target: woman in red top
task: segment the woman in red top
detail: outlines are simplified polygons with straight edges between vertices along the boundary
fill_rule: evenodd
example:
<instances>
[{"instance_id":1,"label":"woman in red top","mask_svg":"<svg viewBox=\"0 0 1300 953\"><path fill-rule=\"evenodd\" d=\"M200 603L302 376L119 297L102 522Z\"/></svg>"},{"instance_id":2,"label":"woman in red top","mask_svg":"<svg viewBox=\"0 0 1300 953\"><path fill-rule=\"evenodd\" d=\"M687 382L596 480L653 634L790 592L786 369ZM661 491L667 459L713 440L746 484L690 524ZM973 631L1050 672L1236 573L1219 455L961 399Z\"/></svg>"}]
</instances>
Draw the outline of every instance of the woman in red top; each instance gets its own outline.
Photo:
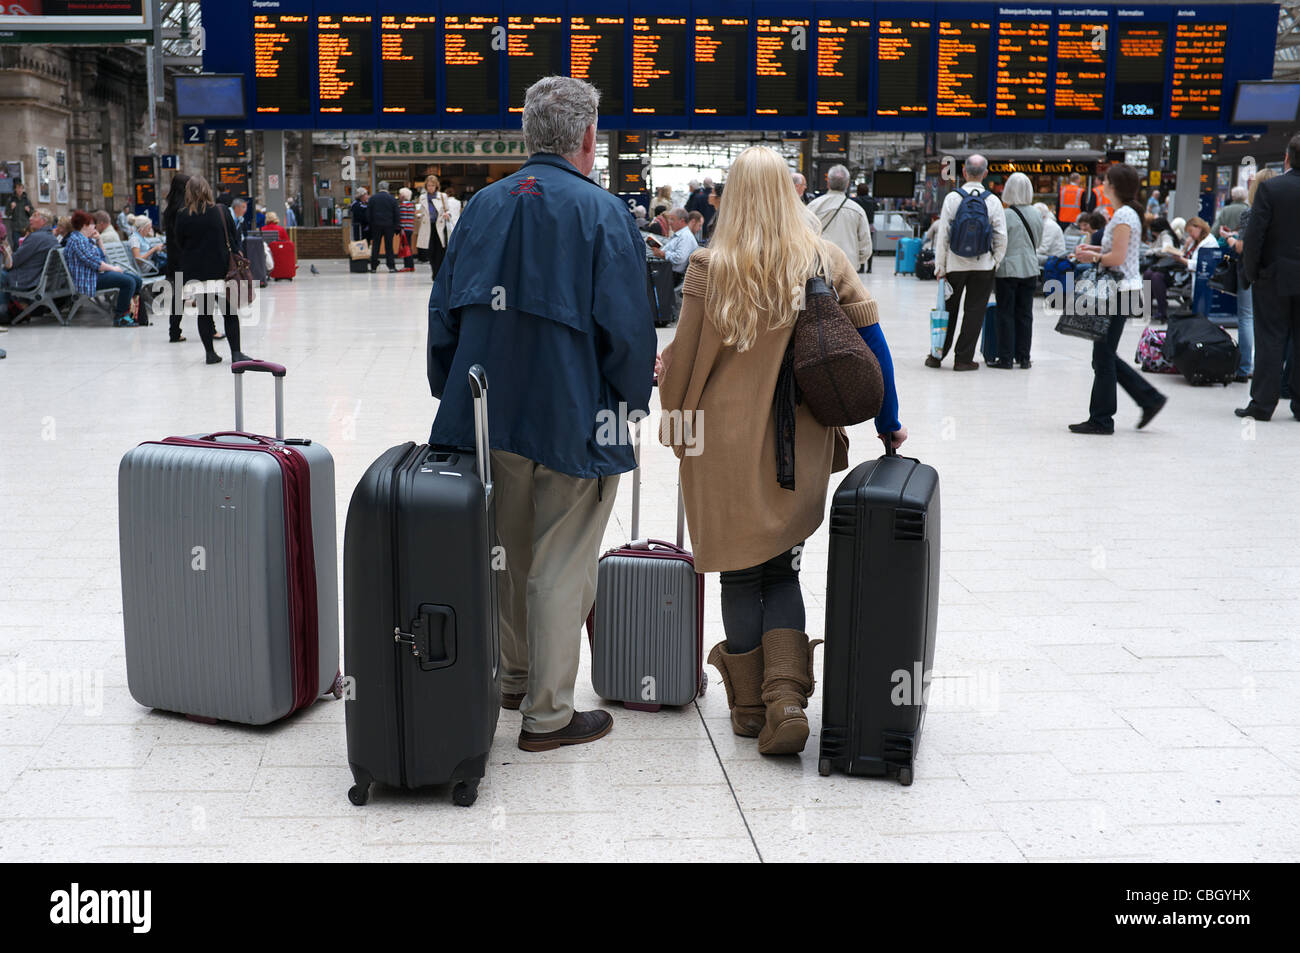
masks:
<instances>
[{"instance_id":1,"label":"woman in red top","mask_svg":"<svg viewBox=\"0 0 1300 953\"><path fill-rule=\"evenodd\" d=\"M273 240L284 242L290 241L288 231L279 224L278 214L274 212L267 212L265 224L262 229L263 232L274 232L277 237Z\"/></svg>"}]
</instances>

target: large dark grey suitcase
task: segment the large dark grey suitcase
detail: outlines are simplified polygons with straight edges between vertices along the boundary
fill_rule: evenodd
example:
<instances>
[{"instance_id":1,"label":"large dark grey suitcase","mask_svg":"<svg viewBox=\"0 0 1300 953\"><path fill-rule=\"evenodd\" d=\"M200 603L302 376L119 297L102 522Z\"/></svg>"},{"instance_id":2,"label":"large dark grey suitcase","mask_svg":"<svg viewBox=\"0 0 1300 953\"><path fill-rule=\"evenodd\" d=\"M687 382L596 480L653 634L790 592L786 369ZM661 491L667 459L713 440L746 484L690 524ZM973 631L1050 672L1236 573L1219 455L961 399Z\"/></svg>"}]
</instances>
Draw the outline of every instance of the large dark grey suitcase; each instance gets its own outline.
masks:
<instances>
[{"instance_id":1,"label":"large dark grey suitcase","mask_svg":"<svg viewBox=\"0 0 1300 953\"><path fill-rule=\"evenodd\" d=\"M268 273L266 265L266 246L265 241L261 233L249 233L244 240L244 253L249 262L251 277L264 286L268 281Z\"/></svg>"},{"instance_id":2,"label":"large dark grey suitcase","mask_svg":"<svg viewBox=\"0 0 1300 953\"><path fill-rule=\"evenodd\" d=\"M894 777L905 785L911 784L934 658L940 571L940 505L938 473L932 468L889 449L885 457L859 465L846 476L834 494L831 510L819 772L826 776L832 769L855 775Z\"/></svg>"},{"instance_id":3,"label":"large dark grey suitcase","mask_svg":"<svg viewBox=\"0 0 1300 953\"><path fill-rule=\"evenodd\" d=\"M262 724L280 719L329 691L339 696L334 463L321 444L283 438L283 367L265 362L234 363L236 394L235 432L177 437L138 446L124 456L119 467L119 526L126 664L130 695L146 707L182 712L196 719ZM276 387L276 435L273 439L243 432L242 374L247 370L273 373Z\"/></svg>"},{"instance_id":4,"label":"large dark grey suitcase","mask_svg":"<svg viewBox=\"0 0 1300 953\"><path fill-rule=\"evenodd\" d=\"M409 443L388 450L367 470L353 494L347 518L344 549L345 670L350 688L346 703L348 761L355 783L348 793L353 804L366 804L373 781L407 789L455 782L453 801L465 807L475 802L499 716L499 625L497 583L492 563L495 527L487 425L486 376L477 364L469 372L475 398L477 451L437 448Z\"/></svg>"},{"instance_id":5,"label":"large dark grey suitcase","mask_svg":"<svg viewBox=\"0 0 1300 953\"><path fill-rule=\"evenodd\" d=\"M704 692L707 685L703 664L703 623L704 577L695 571L692 553L684 547L684 507L678 488L676 542L638 538L640 509L639 429L636 449L639 464L633 474L631 541L604 554L599 560L596 598L587 625L592 657L592 684L601 698L622 702L629 709L647 711L688 704Z\"/></svg>"}]
</instances>

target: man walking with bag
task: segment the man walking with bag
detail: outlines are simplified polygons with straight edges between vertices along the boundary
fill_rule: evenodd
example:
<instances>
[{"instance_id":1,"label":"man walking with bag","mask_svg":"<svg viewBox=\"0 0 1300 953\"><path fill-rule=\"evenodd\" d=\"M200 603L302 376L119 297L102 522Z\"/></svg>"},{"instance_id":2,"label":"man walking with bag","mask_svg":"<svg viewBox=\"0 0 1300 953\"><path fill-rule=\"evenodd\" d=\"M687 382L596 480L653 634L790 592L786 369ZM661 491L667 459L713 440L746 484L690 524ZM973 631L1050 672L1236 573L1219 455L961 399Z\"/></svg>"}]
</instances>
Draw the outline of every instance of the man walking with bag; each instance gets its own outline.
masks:
<instances>
[{"instance_id":1,"label":"man walking with bag","mask_svg":"<svg viewBox=\"0 0 1300 953\"><path fill-rule=\"evenodd\" d=\"M873 251L870 218L859 202L850 199L848 192L850 173L844 165L838 164L831 167L827 173L828 192L809 203L807 207L817 218L821 224L821 234L844 251L851 264L860 272L868 265Z\"/></svg>"},{"instance_id":2,"label":"man walking with bag","mask_svg":"<svg viewBox=\"0 0 1300 953\"><path fill-rule=\"evenodd\" d=\"M1007 229L1004 210L998 197L982 185L988 169L987 160L982 155L973 154L965 160L963 168L964 184L946 195L935 237L935 270L937 280L946 280L953 290L947 301L948 325L943 351L944 358L953 347L960 301L965 297L964 315L960 334L956 338L955 371L968 371L980 368L974 358L997 268L1005 255L1007 244ZM939 368L943 361L929 354L925 360L926 367Z\"/></svg>"},{"instance_id":3,"label":"man walking with bag","mask_svg":"<svg viewBox=\"0 0 1300 953\"><path fill-rule=\"evenodd\" d=\"M463 382L471 365L482 364L492 385L490 426L497 534L506 566L500 578L502 706L522 713L519 748L535 752L597 740L609 732L613 720L606 711L576 712L573 706L582 626L594 602L598 554L621 474L636 465L625 422L631 412L647 413L655 363L656 338L646 296L644 243L622 201L587 178L595 162L599 91L581 80L551 75L527 90L522 123L530 159L515 173L481 190L465 207L434 285L429 307L428 375L433 395L441 400L430 438L432 445L473 446L473 406ZM610 419L620 421L615 436L605 435Z\"/></svg>"}]
</instances>

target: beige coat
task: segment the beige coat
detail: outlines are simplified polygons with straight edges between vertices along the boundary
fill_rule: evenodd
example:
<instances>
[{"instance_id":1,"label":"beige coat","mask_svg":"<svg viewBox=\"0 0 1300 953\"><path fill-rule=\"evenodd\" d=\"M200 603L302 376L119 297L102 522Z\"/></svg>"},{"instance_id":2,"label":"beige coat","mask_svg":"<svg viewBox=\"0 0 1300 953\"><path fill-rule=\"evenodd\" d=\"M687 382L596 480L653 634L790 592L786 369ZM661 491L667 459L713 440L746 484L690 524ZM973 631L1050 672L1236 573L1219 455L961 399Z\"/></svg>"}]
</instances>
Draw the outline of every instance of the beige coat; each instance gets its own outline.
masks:
<instances>
[{"instance_id":1,"label":"beige coat","mask_svg":"<svg viewBox=\"0 0 1300 953\"><path fill-rule=\"evenodd\" d=\"M434 220L430 217L427 193L422 191L416 203L416 249L429 249ZM441 244L445 246L461 212L461 204L459 200L442 192L436 192L433 197L434 207L440 211L444 208L451 218L442 228Z\"/></svg>"},{"instance_id":2,"label":"beige coat","mask_svg":"<svg viewBox=\"0 0 1300 953\"><path fill-rule=\"evenodd\" d=\"M682 487L697 571L704 572L750 569L807 539L822 522L837 432L818 423L804 404L796 412L796 489L790 492L778 485L776 470L776 431L772 406L778 373L794 325L769 332L767 315L760 315L758 337L753 347L743 353L724 345L706 310L710 251L706 248L692 254L683 286L683 302L675 338L662 354L665 366L659 387L663 413L659 438L679 456ZM841 307L858 328L877 323L877 309L844 252L824 239ZM694 434L680 427L684 418L694 421Z\"/></svg>"}]
</instances>

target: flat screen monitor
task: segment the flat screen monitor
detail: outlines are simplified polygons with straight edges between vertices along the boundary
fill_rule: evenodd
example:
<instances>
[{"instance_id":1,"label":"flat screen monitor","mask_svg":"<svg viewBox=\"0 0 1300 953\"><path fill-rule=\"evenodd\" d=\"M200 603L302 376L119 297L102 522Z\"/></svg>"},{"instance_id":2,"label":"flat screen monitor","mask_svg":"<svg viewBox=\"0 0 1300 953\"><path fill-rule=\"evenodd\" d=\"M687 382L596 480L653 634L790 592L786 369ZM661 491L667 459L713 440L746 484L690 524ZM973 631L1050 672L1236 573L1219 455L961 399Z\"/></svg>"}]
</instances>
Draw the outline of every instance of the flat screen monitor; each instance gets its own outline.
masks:
<instances>
[{"instance_id":1,"label":"flat screen monitor","mask_svg":"<svg viewBox=\"0 0 1300 953\"><path fill-rule=\"evenodd\" d=\"M1238 82L1231 123L1239 125L1246 124L1290 123L1296 120L1300 102L1300 83L1265 82Z\"/></svg>"},{"instance_id":2,"label":"flat screen monitor","mask_svg":"<svg viewBox=\"0 0 1300 953\"><path fill-rule=\"evenodd\" d=\"M237 74L209 74L205 75L179 75L175 78L176 100L176 117L182 119L245 119L244 76Z\"/></svg>"},{"instance_id":3,"label":"flat screen monitor","mask_svg":"<svg viewBox=\"0 0 1300 953\"><path fill-rule=\"evenodd\" d=\"M894 198L901 199L914 197L917 177L913 171L896 171L878 170L874 172L872 194L877 199Z\"/></svg>"}]
</instances>

